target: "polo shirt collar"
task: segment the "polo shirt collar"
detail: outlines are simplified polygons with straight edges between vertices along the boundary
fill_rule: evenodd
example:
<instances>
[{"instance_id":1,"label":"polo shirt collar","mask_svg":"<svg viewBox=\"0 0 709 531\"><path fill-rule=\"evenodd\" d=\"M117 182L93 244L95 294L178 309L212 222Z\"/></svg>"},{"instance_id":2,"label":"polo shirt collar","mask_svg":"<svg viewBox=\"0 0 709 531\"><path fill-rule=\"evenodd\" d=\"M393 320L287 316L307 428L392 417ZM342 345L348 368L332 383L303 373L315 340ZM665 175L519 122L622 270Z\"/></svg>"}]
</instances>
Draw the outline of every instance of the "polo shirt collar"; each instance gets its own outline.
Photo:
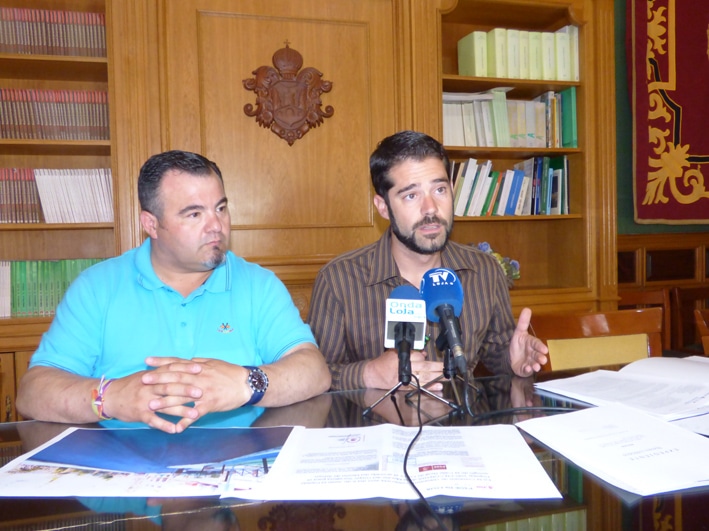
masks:
<instances>
[{"instance_id":1,"label":"polo shirt collar","mask_svg":"<svg viewBox=\"0 0 709 531\"><path fill-rule=\"evenodd\" d=\"M149 290L156 290L164 287L170 288L160 280L153 268L151 260L151 240L147 238L136 250L134 262L137 272L137 280L140 285ZM231 286L231 262L228 255L224 262L212 271L212 273L203 285L203 289L212 292L223 292L229 290ZM195 294L200 290L195 290Z\"/></svg>"}]
</instances>

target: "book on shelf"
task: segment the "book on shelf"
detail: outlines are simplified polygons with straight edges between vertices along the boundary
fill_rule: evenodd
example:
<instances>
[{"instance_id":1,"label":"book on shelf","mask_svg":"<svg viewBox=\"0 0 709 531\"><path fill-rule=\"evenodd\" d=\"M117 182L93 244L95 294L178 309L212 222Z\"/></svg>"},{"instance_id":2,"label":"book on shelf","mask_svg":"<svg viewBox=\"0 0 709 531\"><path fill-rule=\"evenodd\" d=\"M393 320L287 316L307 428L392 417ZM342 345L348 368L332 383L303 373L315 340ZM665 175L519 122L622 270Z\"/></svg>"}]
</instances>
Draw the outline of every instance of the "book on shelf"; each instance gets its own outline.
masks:
<instances>
[{"instance_id":1,"label":"book on shelf","mask_svg":"<svg viewBox=\"0 0 709 531\"><path fill-rule=\"evenodd\" d=\"M443 141L444 145L453 146L465 146L464 130L462 106L460 102L453 102L443 100Z\"/></svg>"},{"instance_id":2,"label":"book on shelf","mask_svg":"<svg viewBox=\"0 0 709 531\"><path fill-rule=\"evenodd\" d=\"M541 31L529 31L529 79L538 80L542 79L542 58L541 35Z\"/></svg>"},{"instance_id":3,"label":"book on shelf","mask_svg":"<svg viewBox=\"0 0 709 531\"><path fill-rule=\"evenodd\" d=\"M559 93L561 104L561 145L565 148L578 148L577 109L576 87L572 86L563 90Z\"/></svg>"},{"instance_id":4,"label":"book on shelf","mask_svg":"<svg viewBox=\"0 0 709 531\"><path fill-rule=\"evenodd\" d=\"M461 103L461 107L463 122L463 128L464 146L479 146L476 129L474 105L472 101L466 101Z\"/></svg>"},{"instance_id":5,"label":"book on shelf","mask_svg":"<svg viewBox=\"0 0 709 531\"><path fill-rule=\"evenodd\" d=\"M518 211L518 203L520 200L520 196L522 192L522 186L524 179L524 173L520 170L514 169L512 170L507 170L513 172L512 182L510 188L509 194L507 198L504 214L508 216L516 215Z\"/></svg>"},{"instance_id":6,"label":"book on shelf","mask_svg":"<svg viewBox=\"0 0 709 531\"><path fill-rule=\"evenodd\" d=\"M563 39L568 40L568 51L569 81L580 81L579 68L579 28L574 25L568 25L556 31L557 34L564 34L567 36Z\"/></svg>"},{"instance_id":7,"label":"book on shelf","mask_svg":"<svg viewBox=\"0 0 709 531\"><path fill-rule=\"evenodd\" d=\"M558 106L558 100L555 91L545 91L533 100L538 103L543 105L544 116L543 119L545 133L544 135L546 140L545 147L561 147L560 138L560 130ZM541 105L538 109L538 113L541 113ZM541 117L537 113L537 121ZM540 127L538 121L536 126Z\"/></svg>"},{"instance_id":8,"label":"book on shelf","mask_svg":"<svg viewBox=\"0 0 709 531\"><path fill-rule=\"evenodd\" d=\"M525 30L519 30L519 79L530 79L530 63L529 40L529 31Z\"/></svg>"},{"instance_id":9,"label":"book on shelf","mask_svg":"<svg viewBox=\"0 0 709 531\"><path fill-rule=\"evenodd\" d=\"M493 170L491 173L491 183L480 214L482 216L492 216L501 190L504 176L504 172Z\"/></svg>"},{"instance_id":10,"label":"book on shelf","mask_svg":"<svg viewBox=\"0 0 709 531\"><path fill-rule=\"evenodd\" d=\"M462 177L465 167L466 161L463 162L451 160L450 162L449 173L453 189L454 205L457 203L460 193L460 189L462 185L464 179Z\"/></svg>"},{"instance_id":11,"label":"book on shelf","mask_svg":"<svg viewBox=\"0 0 709 531\"><path fill-rule=\"evenodd\" d=\"M491 119L493 131L493 138L494 142L493 146L498 147L510 147L510 129L508 111L507 113L506 95L505 90L501 89L492 89L493 98L491 104Z\"/></svg>"},{"instance_id":12,"label":"book on shelf","mask_svg":"<svg viewBox=\"0 0 709 531\"><path fill-rule=\"evenodd\" d=\"M507 28L506 31L506 60L507 70L506 77L516 79L520 78L520 55L519 30L511 28Z\"/></svg>"},{"instance_id":13,"label":"book on shelf","mask_svg":"<svg viewBox=\"0 0 709 531\"><path fill-rule=\"evenodd\" d=\"M505 215L505 212L509 195L511 190L514 174L513 170L501 170L501 180L500 189L495 199L495 205L492 212L492 215L499 216Z\"/></svg>"},{"instance_id":14,"label":"book on shelf","mask_svg":"<svg viewBox=\"0 0 709 531\"><path fill-rule=\"evenodd\" d=\"M105 31L105 13L22 8L0 7L0 53L19 54L82 56L106 57Z\"/></svg>"},{"instance_id":15,"label":"book on shelf","mask_svg":"<svg viewBox=\"0 0 709 531\"><path fill-rule=\"evenodd\" d=\"M477 159L471 158L464 163L465 168L464 173L462 176L463 182L460 188L460 193L454 205L454 214L457 216L463 216L466 214L467 206L469 202L476 178L478 168Z\"/></svg>"},{"instance_id":16,"label":"book on shelf","mask_svg":"<svg viewBox=\"0 0 709 531\"><path fill-rule=\"evenodd\" d=\"M482 127L485 141L485 146L490 147L495 147L496 145L493 119L492 100L484 100L480 102Z\"/></svg>"},{"instance_id":17,"label":"book on shelf","mask_svg":"<svg viewBox=\"0 0 709 531\"><path fill-rule=\"evenodd\" d=\"M517 207L516 215L529 215L533 214L533 205L535 193L534 189L535 177L535 157L531 157L515 164L514 169L522 171L524 177L520 200Z\"/></svg>"},{"instance_id":18,"label":"book on shelf","mask_svg":"<svg viewBox=\"0 0 709 531\"><path fill-rule=\"evenodd\" d=\"M493 28L487 32L487 52L488 56L487 67L489 77L494 77L503 78L507 77L507 41L505 28Z\"/></svg>"},{"instance_id":19,"label":"book on shelf","mask_svg":"<svg viewBox=\"0 0 709 531\"><path fill-rule=\"evenodd\" d=\"M570 49L569 34L566 32L561 30L554 33L555 43L555 80L567 81L571 81L571 66Z\"/></svg>"},{"instance_id":20,"label":"book on shelf","mask_svg":"<svg viewBox=\"0 0 709 531\"><path fill-rule=\"evenodd\" d=\"M551 214L569 214L568 198L569 174L569 161L566 155L554 157L549 158L549 167L552 173L552 196L550 210Z\"/></svg>"},{"instance_id":21,"label":"book on shelf","mask_svg":"<svg viewBox=\"0 0 709 531\"><path fill-rule=\"evenodd\" d=\"M556 80L556 67L555 34L552 32L541 32L541 57L542 61L541 68L541 80Z\"/></svg>"},{"instance_id":22,"label":"book on shelf","mask_svg":"<svg viewBox=\"0 0 709 531\"><path fill-rule=\"evenodd\" d=\"M488 73L487 62L487 32L477 30L470 33L459 40L457 45L458 53L458 72L460 76L481 77L487 77Z\"/></svg>"},{"instance_id":23,"label":"book on shelf","mask_svg":"<svg viewBox=\"0 0 709 531\"><path fill-rule=\"evenodd\" d=\"M480 164L479 171L475 182L473 191L469 202L466 208L465 216L479 216L481 212L483 203L487 195L491 183L490 174L492 167L492 161L488 160L484 163Z\"/></svg>"},{"instance_id":24,"label":"book on shelf","mask_svg":"<svg viewBox=\"0 0 709 531\"><path fill-rule=\"evenodd\" d=\"M550 186L551 176L549 163L550 161L550 157L545 156L541 158L540 190L540 195L539 214L544 215L550 215L551 188Z\"/></svg>"}]
</instances>

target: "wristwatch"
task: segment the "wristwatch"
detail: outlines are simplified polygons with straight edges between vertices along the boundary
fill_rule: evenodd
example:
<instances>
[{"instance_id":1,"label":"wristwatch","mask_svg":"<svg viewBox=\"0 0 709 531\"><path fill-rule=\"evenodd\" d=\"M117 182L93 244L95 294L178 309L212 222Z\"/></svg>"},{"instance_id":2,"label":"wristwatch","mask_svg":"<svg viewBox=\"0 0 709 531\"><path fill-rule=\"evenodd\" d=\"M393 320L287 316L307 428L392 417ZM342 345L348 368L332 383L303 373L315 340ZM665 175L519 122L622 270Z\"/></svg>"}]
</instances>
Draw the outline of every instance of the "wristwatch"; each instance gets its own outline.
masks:
<instances>
[{"instance_id":1,"label":"wristwatch","mask_svg":"<svg viewBox=\"0 0 709 531\"><path fill-rule=\"evenodd\" d=\"M247 382L253 393L249 401L244 405L252 405L258 403L263 397L268 387L269 381L267 374L264 371L257 367L251 366L244 366L249 372Z\"/></svg>"}]
</instances>

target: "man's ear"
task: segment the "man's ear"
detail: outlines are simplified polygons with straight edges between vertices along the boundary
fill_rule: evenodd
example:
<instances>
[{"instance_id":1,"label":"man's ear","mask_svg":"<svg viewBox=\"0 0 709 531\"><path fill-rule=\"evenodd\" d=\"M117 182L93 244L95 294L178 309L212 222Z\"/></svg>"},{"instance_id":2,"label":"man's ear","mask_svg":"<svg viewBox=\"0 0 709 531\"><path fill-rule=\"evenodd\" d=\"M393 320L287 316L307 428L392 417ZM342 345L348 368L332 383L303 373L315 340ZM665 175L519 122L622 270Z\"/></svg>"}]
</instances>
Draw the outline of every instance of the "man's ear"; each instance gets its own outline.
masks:
<instances>
[{"instance_id":1,"label":"man's ear","mask_svg":"<svg viewBox=\"0 0 709 531\"><path fill-rule=\"evenodd\" d=\"M373 202L375 207L379 213L382 218L389 220L389 212L386 203L385 199L379 195L374 195Z\"/></svg>"},{"instance_id":2,"label":"man's ear","mask_svg":"<svg viewBox=\"0 0 709 531\"><path fill-rule=\"evenodd\" d=\"M158 221L156 216L151 213L144 210L140 212L140 222L145 232L152 238L157 238L157 233Z\"/></svg>"}]
</instances>

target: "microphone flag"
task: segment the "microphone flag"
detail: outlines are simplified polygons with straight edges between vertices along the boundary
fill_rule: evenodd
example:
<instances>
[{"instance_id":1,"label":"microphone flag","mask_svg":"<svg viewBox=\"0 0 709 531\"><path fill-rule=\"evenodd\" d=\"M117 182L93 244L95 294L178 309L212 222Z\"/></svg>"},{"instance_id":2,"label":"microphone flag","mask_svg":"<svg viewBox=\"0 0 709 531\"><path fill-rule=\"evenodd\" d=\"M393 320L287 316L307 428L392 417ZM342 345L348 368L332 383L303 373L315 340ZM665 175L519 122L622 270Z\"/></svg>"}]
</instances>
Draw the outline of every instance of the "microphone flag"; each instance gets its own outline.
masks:
<instances>
[{"instance_id":1,"label":"microphone flag","mask_svg":"<svg viewBox=\"0 0 709 531\"><path fill-rule=\"evenodd\" d=\"M396 324L408 322L414 326L414 337L412 348L416 350L422 350L425 345L426 317L426 305L419 291L413 287L404 285L394 289L386 301L385 336L384 347L388 349L396 348Z\"/></svg>"}]
</instances>

